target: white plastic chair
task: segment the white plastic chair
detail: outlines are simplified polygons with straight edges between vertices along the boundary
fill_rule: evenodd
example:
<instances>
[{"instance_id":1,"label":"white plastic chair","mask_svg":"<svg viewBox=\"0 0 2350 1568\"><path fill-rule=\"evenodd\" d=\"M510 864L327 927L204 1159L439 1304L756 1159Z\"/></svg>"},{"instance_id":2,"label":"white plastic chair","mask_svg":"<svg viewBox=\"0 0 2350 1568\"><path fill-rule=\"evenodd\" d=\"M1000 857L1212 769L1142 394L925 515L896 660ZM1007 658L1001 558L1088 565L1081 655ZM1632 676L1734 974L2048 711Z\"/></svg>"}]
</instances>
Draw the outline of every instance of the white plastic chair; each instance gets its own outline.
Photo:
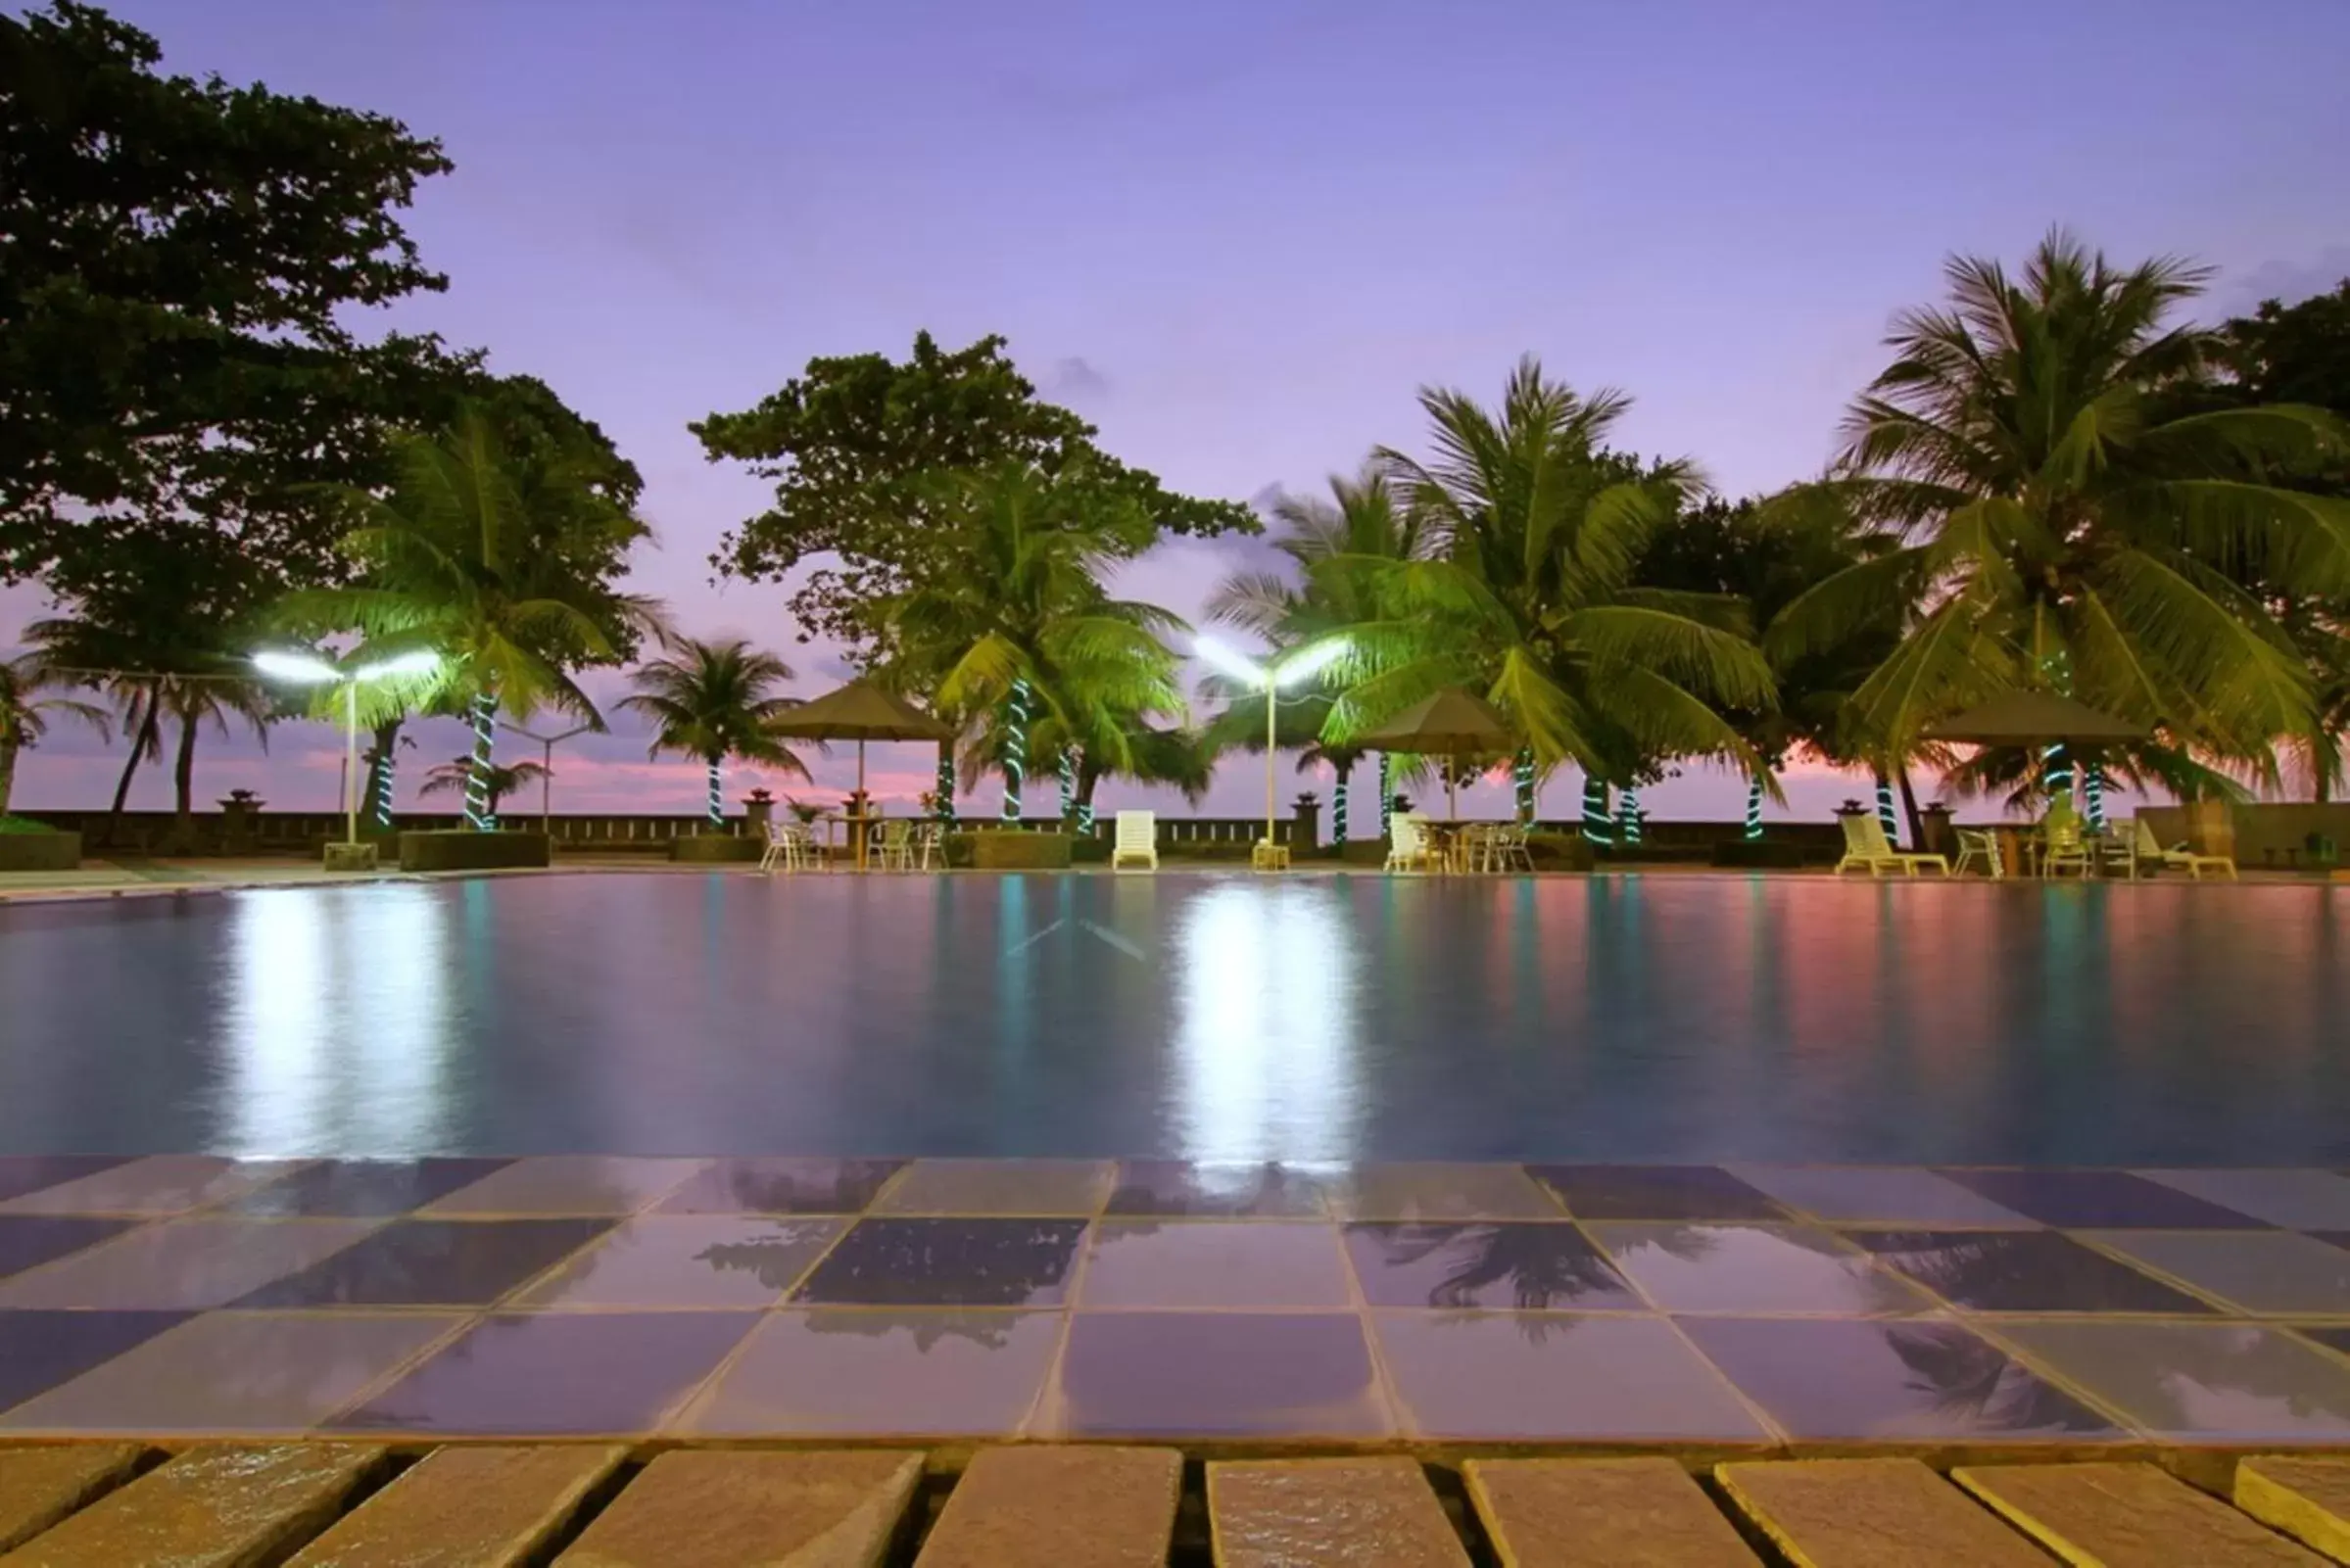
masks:
<instances>
[{"instance_id":1,"label":"white plastic chair","mask_svg":"<svg viewBox=\"0 0 2350 1568\"><path fill-rule=\"evenodd\" d=\"M909 852L909 863L918 858L919 868L909 865L909 869L931 870L935 856L939 867L945 866L945 827L935 820L920 824L914 831Z\"/></svg>"},{"instance_id":2,"label":"white plastic chair","mask_svg":"<svg viewBox=\"0 0 2350 1568\"><path fill-rule=\"evenodd\" d=\"M1117 813L1111 866L1114 871L1130 869L1128 862L1138 863L1140 869L1157 871L1155 812L1147 810L1122 810Z\"/></svg>"},{"instance_id":3,"label":"white plastic chair","mask_svg":"<svg viewBox=\"0 0 2350 1568\"><path fill-rule=\"evenodd\" d=\"M1520 823L1495 827L1485 845L1488 862L1487 869L1497 874L1519 870L1531 873L1534 869L1530 851L1528 829Z\"/></svg>"},{"instance_id":4,"label":"white plastic chair","mask_svg":"<svg viewBox=\"0 0 2350 1568\"><path fill-rule=\"evenodd\" d=\"M771 873L779 866L788 873L821 869L822 859L811 831L804 825L770 823L768 843L760 862L760 871Z\"/></svg>"},{"instance_id":5,"label":"white plastic chair","mask_svg":"<svg viewBox=\"0 0 2350 1568\"><path fill-rule=\"evenodd\" d=\"M1957 828L1956 832L1961 852L1953 868L1953 875L1964 875L1972 864L1979 860L1991 879L2004 879L2005 870L2001 850L1996 834L1989 830Z\"/></svg>"},{"instance_id":6,"label":"white plastic chair","mask_svg":"<svg viewBox=\"0 0 2350 1568\"><path fill-rule=\"evenodd\" d=\"M1390 850L1384 867L1388 872L1432 870L1434 863L1434 850L1425 818L1416 813L1400 813L1392 817Z\"/></svg>"}]
</instances>

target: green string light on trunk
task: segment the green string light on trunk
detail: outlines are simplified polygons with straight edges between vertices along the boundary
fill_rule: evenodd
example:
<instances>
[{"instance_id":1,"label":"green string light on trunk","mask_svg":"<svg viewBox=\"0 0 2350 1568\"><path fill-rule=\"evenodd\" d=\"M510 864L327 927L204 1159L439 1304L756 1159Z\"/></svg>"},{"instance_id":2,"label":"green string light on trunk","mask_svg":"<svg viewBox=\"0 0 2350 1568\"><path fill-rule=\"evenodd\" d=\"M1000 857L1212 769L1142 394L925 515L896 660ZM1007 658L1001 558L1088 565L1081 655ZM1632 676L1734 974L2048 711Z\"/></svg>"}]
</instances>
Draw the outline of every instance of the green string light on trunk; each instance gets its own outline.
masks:
<instances>
[{"instance_id":1,"label":"green string light on trunk","mask_svg":"<svg viewBox=\"0 0 2350 1568\"><path fill-rule=\"evenodd\" d=\"M1013 681L1007 702L1007 728L1002 764L1005 785L1001 816L1005 821L1017 823L1023 816L1023 788L1026 777L1027 730L1030 718L1029 697L1031 689L1024 678Z\"/></svg>"},{"instance_id":2,"label":"green string light on trunk","mask_svg":"<svg viewBox=\"0 0 2350 1568\"><path fill-rule=\"evenodd\" d=\"M1596 848L1609 848L1614 841L1608 811L1607 786L1601 779L1587 774L1583 785L1582 812L1582 827L1584 839Z\"/></svg>"},{"instance_id":3,"label":"green string light on trunk","mask_svg":"<svg viewBox=\"0 0 2350 1568\"><path fill-rule=\"evenodd\" d=\"M1750 783L1745 816L1744 834L1746 841L1759 841L1764 835L1762 809L1765 796L1764 786L1758 779Z\"/></svg>"}]
</instances>

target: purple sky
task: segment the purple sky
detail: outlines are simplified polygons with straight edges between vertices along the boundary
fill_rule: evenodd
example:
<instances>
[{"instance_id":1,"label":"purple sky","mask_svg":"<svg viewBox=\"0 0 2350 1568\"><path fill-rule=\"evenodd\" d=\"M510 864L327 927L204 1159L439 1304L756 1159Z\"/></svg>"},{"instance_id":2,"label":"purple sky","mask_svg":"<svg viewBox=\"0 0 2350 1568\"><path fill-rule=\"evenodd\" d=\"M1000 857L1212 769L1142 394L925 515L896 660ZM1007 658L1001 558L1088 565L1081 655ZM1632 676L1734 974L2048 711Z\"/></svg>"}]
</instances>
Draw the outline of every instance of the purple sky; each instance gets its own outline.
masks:
<instances>
[{"instance_id":1,"label":"purple sky","mask_svg":"<svg viewBox=\"0 0 2350 1568\"><path fill-rule=\"evenodd\" d=\"M760 503L758 484L703 461L686 421L756 402L816 355L905 350L920 327L953 347L997 330L1042 390L1098 422L1108 448L1190 492L1243 499L1353 467L1373 444L1419 445L1415 388L1435 381L1490 397L1521 351L1577 386L1621 385L1639 399L1623 434L1639 451L1695 457L1731 494L1782 485L1819 466L1846 400L1880 366L1888 315L1938 294L1940 261L1952 249L2017 257L2055 220L2123 258L2179 250L2221 266L2210 314L2317 291L2350 272L2349 5L2299 0L2230 9L2195 0L1979 0L1963 9L1861 0L1553 5L961 3L771 4L703 0L118 0L114 8L163 39L168 65L387 112L443 140L458 168L426 190L409 228L453 287L396 314L548 380L642 466L660 544L635 569L695 634L742 633L789 651L810 692L839 674L824 648L793 646L778 587L708 584L704 559L720 530ZM555 792L578 806L694 809L699 774L625 734L576 743ZM331 734L288 725L270 750L208 742L198 786L205 799L245 783L286 808L333 805L340 762ZM113 778L95 738L63 735L20 774L20 805L87 804ZM1118 586L1189 614L1244 549L1189 545L1157 551ZM1740 785L1703 771L1651 792L1659 815L1735 815ZM1245 814L1261 798L1262 773L1238 761L1220 779L1211 809ZM1794 782L1795 810L1814 816L1852 786L1826 777ZM885 788L918 786L920 752L876 751ZM37 602L0 594L0 646ZM456 755L458 731L428 726L419 759ZM164 804L168 783L151 771L134 799ZM1553 783L1547 810L1568 811L1572 778Z\"/></svg>"}]
</instances>

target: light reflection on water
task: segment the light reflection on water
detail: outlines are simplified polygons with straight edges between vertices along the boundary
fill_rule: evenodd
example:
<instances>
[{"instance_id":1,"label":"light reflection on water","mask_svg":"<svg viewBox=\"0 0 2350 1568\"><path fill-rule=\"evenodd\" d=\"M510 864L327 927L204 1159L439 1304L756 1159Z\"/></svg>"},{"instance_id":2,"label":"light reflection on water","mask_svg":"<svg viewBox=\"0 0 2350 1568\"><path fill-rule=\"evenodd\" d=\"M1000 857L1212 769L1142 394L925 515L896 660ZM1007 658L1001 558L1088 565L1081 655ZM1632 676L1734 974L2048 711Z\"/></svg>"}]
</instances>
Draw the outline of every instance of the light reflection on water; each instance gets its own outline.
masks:
<instances>
[{"instance_id":1,"label":"light reflection on water","mask_svg":"<svg viewBox=\"0 0 2350 1568\"><path fill-rule=\"evenodd\" d=\"M1220 1162L1511 1158L2135 1164L2350 1163L2350 891L2311 886L1901 885L1687 876L1459 881L1167 875L1062 878L561 877L0 908L0 1153L181 1151L362 1155L541 1152L1162 1156Z\"/></svg>"}]
</instances>

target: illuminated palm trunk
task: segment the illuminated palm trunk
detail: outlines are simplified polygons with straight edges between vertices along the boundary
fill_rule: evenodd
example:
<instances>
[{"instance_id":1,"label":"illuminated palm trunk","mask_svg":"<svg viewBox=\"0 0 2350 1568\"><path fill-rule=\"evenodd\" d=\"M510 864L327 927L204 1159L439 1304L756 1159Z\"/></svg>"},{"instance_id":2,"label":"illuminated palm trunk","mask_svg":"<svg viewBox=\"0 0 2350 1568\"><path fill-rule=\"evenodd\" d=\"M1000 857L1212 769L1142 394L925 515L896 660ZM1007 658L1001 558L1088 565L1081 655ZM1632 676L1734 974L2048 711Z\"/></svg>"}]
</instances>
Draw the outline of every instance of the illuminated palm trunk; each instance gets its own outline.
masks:
<instances>
[{"instance_id":1,"label":"illuminated palm trunk","mask_svg":"<svg viewBox=\"0 0 2350 1568\"><path fill-rule=\"evenodd\" d=\"M1536 808L1535 770L1533 756L1530 750L1521 749L1516 756L1513 769L1513 780L1515 794L1515 819L1521 826L1530 825L1534 820Z\"/></svg>"},{"instance_id":2,"label":"illuminated palm trunk","mask_svg":"<svg viewBox=\"0 0 2350 1568\"><path fill-rule=\"evenodd\" d=\"M935 787L936 802L935 814L940 824L951 826L954 815L954 802L956 790L956 776L951 739L939 742Z\"/></svg>"},{"instance_id":3,"label":"illuminated palm trunk","mask_svg":"<svg viewBox=\"0 0 2350 1568\"><path fill-rule=\"evenodd\" d=\"M373 733L373 743L368 780L367 810L375 824L381 829L390 830L393 820L396 753L402 721L395 719L375 726Z\"/></svg>"},{"instance_id":4,"label":"illuminated palm trunk","mask_svg":"<svg viewBox=\"0 0 2350 1568\"><path fill-rule=\"evenodd\" d=\"M1332 841L1335 848L1342 852L1348 841L1349 782L1353 762L1349 760L1334 764Z\"/></svg>"},{"instance_id":5,"label":"illuminated palm trunk","mask_svg":"<svg viewBox=\"0 0 2350 1568\"><path fill-rule=\"evenodd\" d=\"M1639 846L1643 840L1643 816L1636 788L1626 787L1618 798L1617 824L1619 843L1627 847Z\"/></svg>"},{"instance_id":6,"label":"illuminated palm trunk","mask_svg":"<svg viewBox=\"0 0 2350 1568\"><path fill-rule=\"evenodd\" d=\"M1060 754L1058 770L1059 795L1059 817L1065 823L1071 821L1076 808L1078 761L1078 748L1066 745Z\"/></svg>"},{"instance_id":7,"label":"illuminated palm trunk","mask_svg":"<svg viewBox=\"0 0 2350 1568\"><path fill-rule=\"evenodd\" d=\"M1764 784L1759 778L1750 782L1745 818L1744 836L1747 841L1758 841L1764 836L1762 811L1765 794Z\"/></svg>"},{"instance_id":8,"label":"illuminated palm trunk","mask_svg":"<svg viewBox=\"0 0 2350 1568\"><path fill-rule=\"evenodd\" d=\"M471 703L470 716L474 738L467 779L465 813L468 826L476 831L487 832L497 828L496 799L490 790L489 778L495 756L495 714L499 701L494 689L477 692Z\"/></svg>"},{"instance_id":9,"label":"illuminated palm trunk","mask_svg":"<svg viewBox=\"0 0 2350 1568\"><path fill-rule=\"evenodd\" d=\"M714 827L722 827L724 820L722 789L722 759L717 757L705 758L707 773L707 791L706 812L708 822Z\"/></svg>"},{"instance_id":10,"label":"illuminated palm trunk","mask_svg":"<svg viewBox=\"0 0 2350 1568\"><path fill-rule=\"evenodd\" d=\"M1876 775L1876 810L1882 830L1889 844L1898 844L1899 838L1892 783L1889 778L1881 772Z\"/></svg>"},{"instance_id":11,"label":"illuminated palm trunk","mask_svg":"<svg viewBox=\"0 0 2350 1568\"><path fill-rule=\"evenodd\" d=\"M1022 817L1027 755L1027 735L1031 714L1029 702L1031 689L1023 678L1012 683L1005 710L1005 736L1001 766L1004 778L1004 791L1001 815L1006 822L1018 822Z\"/></svg>"},{"instance_id":12,"label":"illuminated palm trunk","mask_svg":"<svg viewBox=\"0 0 2350 1568\"><path fill-rule=\"evenodd\" d=\"M1583 783L1582 815L1582 832L1586 841L1599 848L1610 847L1614 839L1609 817L1608 788L1605 782L1587 772Z\"/></svg>"},{"instance_id":13,"label":"illuminated palm trunk","mask_svg":"<svg viewBox=\"0 0 2350 1568\"><path fill-rule=\"evenodd\" d=\"M2090 763L2085 767L2086 814L2088 829L2094 832L2103 832L2107 824L2104 787L2104 774L2101 764Z\"/></svg>"},{"instance_id":14,"label":"illuminated palm trunk","mask_svg":"<svg viewBox=\"0 0 2350 1568\"><path fill-rule=\"evenodd\" d=\"M1380 834L1383 841L1392 841L1393 795L1391 762L1388 753L1380 752L1378 768Z\"/></svg>"}]
</instances>

